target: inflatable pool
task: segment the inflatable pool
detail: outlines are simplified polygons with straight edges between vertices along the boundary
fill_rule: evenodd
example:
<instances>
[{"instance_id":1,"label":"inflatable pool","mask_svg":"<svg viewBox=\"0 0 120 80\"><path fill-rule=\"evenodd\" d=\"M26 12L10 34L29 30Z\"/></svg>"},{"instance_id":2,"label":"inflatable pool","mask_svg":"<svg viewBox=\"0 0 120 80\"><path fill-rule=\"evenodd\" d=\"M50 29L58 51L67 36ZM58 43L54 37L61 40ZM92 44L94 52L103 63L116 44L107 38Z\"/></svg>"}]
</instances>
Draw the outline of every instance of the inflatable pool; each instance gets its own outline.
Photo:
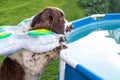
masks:
<instances>
[{"instance_id":1,"label":"inflatable pool","mask_svg":"<svg viewBox=\"0 0 120 80\"><path fill-rule=\"evenodd\" d=\"M99 14L86 17L82 19L77 19L79 20L72 21L73 27L74 25L74 30L68 36L68 40L66 43L68 44L69 48L65 50L62 50L60 56L61 60L60 61L60 69L59 80L105 80L117 80L119 79L120 71L120 30L120 14L118 13L116 14Z\"/></svg>"}]
</instances>

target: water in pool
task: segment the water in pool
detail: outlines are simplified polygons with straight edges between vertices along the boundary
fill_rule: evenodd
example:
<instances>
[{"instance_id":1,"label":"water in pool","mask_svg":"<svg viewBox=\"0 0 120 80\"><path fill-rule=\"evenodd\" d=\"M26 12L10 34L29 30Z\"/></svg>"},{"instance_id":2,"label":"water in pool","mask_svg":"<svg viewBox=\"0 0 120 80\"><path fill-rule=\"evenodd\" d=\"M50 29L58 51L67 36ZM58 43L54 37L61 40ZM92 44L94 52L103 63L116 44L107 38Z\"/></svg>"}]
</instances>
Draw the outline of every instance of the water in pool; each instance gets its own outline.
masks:
<instances>
[{"instance_id":1,"label":"water in pool","mask_svg":"<svg viewBox=\"0 0 120 80\"><path fill-rule=\"evenodd\" d=\"M115 29L117 30L104 30L94 31L79 39L70 43L69 43L68 47L69 45L67 52L69 54L66 54L72 57L72 59L73 59L78 62L78 63L91 71L96 73L98 75L106 79L106 80L110 80L114 79L117 80L119 78L120 70L120 54L119 56L120 52L120 46L119 42L120 36L120 31L119 31L120 29ZM80 34L78 35L74 35L74 37L80 36ZM118 75L115 74L118 73Z\"/></svg>"},{"instance_id":2,"label":"water in pool","mask_svg":"<svg viewBox=\"0 0 120 80\"><path fill-rule=\"evenodd\" d=\"M97 52L104 53L116 53L120 54L120 28L116 28L118 29L108 30L98 30L98 29L93 31L93 29L85 31L86 30L78 30L72 34L69 38L70 38L68 41L69 45L71 42L72 44L76 43L80 45L78 46L85 47L88 49L83 51L86 51L91 52L96 53L94 52L99 53Z\"/></svg>"}]
</instances>

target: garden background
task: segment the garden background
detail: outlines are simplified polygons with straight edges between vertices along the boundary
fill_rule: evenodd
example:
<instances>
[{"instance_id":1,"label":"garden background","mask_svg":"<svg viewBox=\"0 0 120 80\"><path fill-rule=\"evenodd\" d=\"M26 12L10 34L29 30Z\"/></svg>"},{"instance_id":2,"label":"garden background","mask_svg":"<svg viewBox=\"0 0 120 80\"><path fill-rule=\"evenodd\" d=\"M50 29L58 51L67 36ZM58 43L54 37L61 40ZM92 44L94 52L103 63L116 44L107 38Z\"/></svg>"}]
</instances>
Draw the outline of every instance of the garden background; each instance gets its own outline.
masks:
<instances>
[{"instance_id":1,"label":"garden background","mask_svg":"<svg viewBox=\"0 0 120 80\"><path fill-rule=\"evenodd\" d=\"M41 11L45 8L49 6L59 7L60 8L64 11L66 19L69 21L72 21L78 19L95 14L113 13L119 13L120 11L120 6L119 8L120 0L0 0L0 26L9 25L15 26L23 20L32 16ZM59 58L58 58L49 65L46 70L43 74L41 78L41 80L57 80L58 75L59 71ZM1 65L3 58L4 60L4 56L1 56L0 59L0 63Z\"/></svg>"}]
</instances>

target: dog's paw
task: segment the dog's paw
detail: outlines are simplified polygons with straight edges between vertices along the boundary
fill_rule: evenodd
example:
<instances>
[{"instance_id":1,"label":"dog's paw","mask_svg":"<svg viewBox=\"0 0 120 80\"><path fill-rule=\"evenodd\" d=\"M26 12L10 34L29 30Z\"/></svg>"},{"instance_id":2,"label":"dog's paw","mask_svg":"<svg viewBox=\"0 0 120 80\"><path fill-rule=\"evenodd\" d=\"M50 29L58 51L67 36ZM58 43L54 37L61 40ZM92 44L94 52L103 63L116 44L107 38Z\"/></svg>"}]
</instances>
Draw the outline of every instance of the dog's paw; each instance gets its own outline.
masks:
<instances>
[{"instance_id":1,"label":"dog's paw","mask_svg":"<svg viewBox=\"0 0 120 80\"><path fill-rule=\"evenodd\" d=\"M62 43L60 43L60 45L55 48L54 51L57 52L55 51L59 52L64 49L67 49L68 48L67 45L66 45Z\"/></svg>"},{"instance_id":2,"label":"dog's paw","mask_svg":"<svg viewBox=\"0 0 120 80\"><path fill-rule=\"evenodd\" d=\"M62 49L67 49L69 47L65 44L61 43L60 45L62 51Z\"/></svg>"},{"instance_id":3,"label":"dog's paw","mask_svg":"<svg viewBox=\"0 0 120 80\"><path fill-rule=\"evenodd\" d=\"M65 31L66 33L70 33L72 31L73 27L73 26L70 22L66 27Z\"/></svg>"},{"instance_id":4,"label":"dog's paw","mask_svg":"<svg viewBox=\"0 0 120 80\"><path fill-rule=\"evenodd\" d=\"M68 40L67 39L66 36L61 37L59 38L59 42L63 42Z\"/></svg>"}]
</instances>

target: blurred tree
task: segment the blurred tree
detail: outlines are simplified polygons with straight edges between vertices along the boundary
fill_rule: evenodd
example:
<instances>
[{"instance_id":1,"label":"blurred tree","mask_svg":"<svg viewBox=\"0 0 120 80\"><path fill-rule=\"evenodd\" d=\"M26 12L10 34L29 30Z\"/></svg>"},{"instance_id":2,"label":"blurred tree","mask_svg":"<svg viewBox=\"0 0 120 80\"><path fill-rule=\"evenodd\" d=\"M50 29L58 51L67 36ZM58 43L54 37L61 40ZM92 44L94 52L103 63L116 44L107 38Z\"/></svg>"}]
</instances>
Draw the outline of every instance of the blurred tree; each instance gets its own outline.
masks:
<instances>
[{"instance_id":1,"label":"blurred tree","mask_svg":"<svg viewBox=\"0 0 120 80\"><path fill-rule=\"evenodd\" d=\"M109 7L109 8L108 12L111 13L120 13L120 6L119 8L120 4L120 0L110 0Z\"/></svg>"},{"instance_id":2,"label":"blurred tree","mask_svg":"<svg viewBox=\"0 0 120 80\"><path fill-rule=\"evenodd\" d=\"M97 14L111 13L116 13L120 12L120 6L119 8L120 2L120 0L79 0L78 2L78 6L84 8L85 9L85 13L86 15Z\"/></svg>"}]
</instances>

